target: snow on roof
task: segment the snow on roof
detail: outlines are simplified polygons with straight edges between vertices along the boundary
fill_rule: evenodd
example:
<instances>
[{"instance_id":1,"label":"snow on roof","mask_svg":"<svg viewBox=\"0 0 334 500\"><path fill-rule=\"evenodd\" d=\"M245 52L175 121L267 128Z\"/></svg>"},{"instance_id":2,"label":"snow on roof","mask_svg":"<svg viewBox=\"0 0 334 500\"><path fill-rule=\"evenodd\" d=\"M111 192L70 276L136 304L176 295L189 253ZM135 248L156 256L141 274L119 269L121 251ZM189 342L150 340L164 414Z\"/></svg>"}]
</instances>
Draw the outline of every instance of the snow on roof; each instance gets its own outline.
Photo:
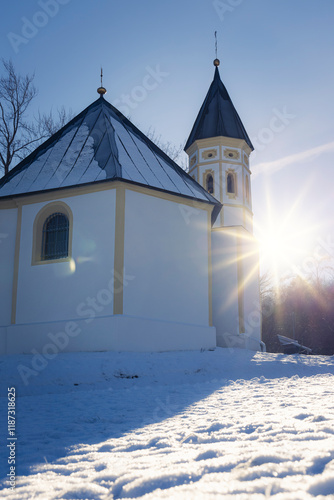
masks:
<instances>
[{"instance_id":1,"label":"snow on roof","mask_svg":"<svg viewBox=\"0 0 334 500\"><path fill-rule=\"evenodd\" d=\"M219 202L194 180L118 111L101 96L59 131L44 143L0 180L0 198L4 197L55 189L114 179L122 179L180 195L215 204L217 213L220 208Z\"/></svg>"}]
</instances>

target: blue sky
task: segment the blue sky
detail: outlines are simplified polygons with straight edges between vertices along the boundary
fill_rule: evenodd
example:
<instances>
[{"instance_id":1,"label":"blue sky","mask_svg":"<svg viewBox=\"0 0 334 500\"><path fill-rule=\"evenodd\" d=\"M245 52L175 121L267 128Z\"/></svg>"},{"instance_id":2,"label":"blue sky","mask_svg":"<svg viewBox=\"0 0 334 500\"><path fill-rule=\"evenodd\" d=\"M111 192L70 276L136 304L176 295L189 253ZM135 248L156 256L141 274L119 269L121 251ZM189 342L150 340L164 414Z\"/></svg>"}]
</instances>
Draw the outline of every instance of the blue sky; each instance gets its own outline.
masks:
<instances>
[{"instance_id":1,"label":"blue sky","mask_svg":"<svg viewBox=\"0 0 334 500\"><path fill-rule=\"evenodd\" d=\"M334 105L333 93L334 85L333 51L334 43L334 4L332 0L270 0L171 0L167 2L125 0L26 0L4 3L0 21L1 57L12 59L19 73L35 72L35 83L39 91L32 110L44 112L64 106L76 114L96 99L101 64L104 70L104 83L108 91L106 98L122 111L129 111L131 120L145 132L151 127L164 140L177 144L185 142L213 77L214 31L218 31L218 55L221 61L220 73L250 137L258 148L251 161L253 173L252 188L255 234L262 240L272 259L262 259L262 270L277 265L280 271L293 271L295 265L303 273L313 272L318 256L334 255L334 226L333 222L334 176L333 168L334 146L333 127Z\"/></svg>"}]
</instances>

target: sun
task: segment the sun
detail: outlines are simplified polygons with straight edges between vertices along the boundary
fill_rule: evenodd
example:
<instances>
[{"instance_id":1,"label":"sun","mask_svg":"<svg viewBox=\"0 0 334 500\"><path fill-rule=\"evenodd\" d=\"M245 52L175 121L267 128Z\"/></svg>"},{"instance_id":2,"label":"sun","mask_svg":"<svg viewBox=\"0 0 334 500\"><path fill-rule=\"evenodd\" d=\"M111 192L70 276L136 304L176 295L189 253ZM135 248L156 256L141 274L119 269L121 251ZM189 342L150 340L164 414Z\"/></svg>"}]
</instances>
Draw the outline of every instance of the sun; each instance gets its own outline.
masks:
<instances>
[{"instance_id":1,"label":"sun","mask_svg":"<svg viewBox=\"0 0 334 500\"><path fill-rule=\"evenodd\" d=\"M271 220L267 226L260 229L258 238L259 242L260 259L262 272L269 271L275 279L276 285L278 285L280 279L298 274L298 269L309 252L310 242L310 228L304 225L303 221L290 220L288 224L277 221Z\"/></svg>"},{"instance_id":2,"label":"sun","mask_svg":"<svg viewBox=\"0 0 334 500\"><path fill-rule=\"evenodd\" d=\"M274 203L272 193L273 188L269 183L264 186L265 201L263 205L261 217L255 223L254 232L259 244L261 275L268 272L274 279L274 285L278 286L281 280L302 274L300 271L303 267L303 263L314 253L315 237L321 226L321 221L315 221L308 209L308 200L311 187L310 182L300 186L299 192L292 200L282 192L281 202L278 208Z\"/></svg>"},{"instance_id":3,"label":"sun","mask_svg":"<svg viewBox=\"0 0 334 500\"><path fill-rule=\"evenodd\" d=\"M282 271L286 264L288 264L295 257L296 250L291 243L291 238L289 237L280 230L269 228L260 236L259 240L260 254L261 262L272 270Z\"/></svg>"}]
</instances>

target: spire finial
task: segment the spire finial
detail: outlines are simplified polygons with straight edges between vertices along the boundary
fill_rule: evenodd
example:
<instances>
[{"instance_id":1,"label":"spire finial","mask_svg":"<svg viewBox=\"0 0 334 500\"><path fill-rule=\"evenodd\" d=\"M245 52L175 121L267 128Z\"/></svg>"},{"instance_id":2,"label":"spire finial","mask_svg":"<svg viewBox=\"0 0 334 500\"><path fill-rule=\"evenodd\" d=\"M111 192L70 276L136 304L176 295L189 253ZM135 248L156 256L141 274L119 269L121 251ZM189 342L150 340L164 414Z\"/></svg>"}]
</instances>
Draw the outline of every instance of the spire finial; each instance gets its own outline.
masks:
<instances>
[{"instance_id":1,"label":"spire finial","mask_svg":"<svg viewBox=\"0 0 334 500\"><path fill-rule=\"evenodd\" d=\"M101 98L104 94L106 94L107 91L105 87L103 87L103 70L101 66L101 75L100 73L101 81L101 85L97 90L97 91L100 95Z\"/></svg>"},{"instance_id":2,"label":"spire finial","mask_svg":"<svg viewBox=\"0 0 334 500\"><path fill-rule=\"evenodd\" d=\"M220 64L220 62L218 58L217 57L217 32L216 30L214 35L215 37L215 57L216 57L213 63L214 65L214 66L218 67Z\"/></svg>"}]
</instances>

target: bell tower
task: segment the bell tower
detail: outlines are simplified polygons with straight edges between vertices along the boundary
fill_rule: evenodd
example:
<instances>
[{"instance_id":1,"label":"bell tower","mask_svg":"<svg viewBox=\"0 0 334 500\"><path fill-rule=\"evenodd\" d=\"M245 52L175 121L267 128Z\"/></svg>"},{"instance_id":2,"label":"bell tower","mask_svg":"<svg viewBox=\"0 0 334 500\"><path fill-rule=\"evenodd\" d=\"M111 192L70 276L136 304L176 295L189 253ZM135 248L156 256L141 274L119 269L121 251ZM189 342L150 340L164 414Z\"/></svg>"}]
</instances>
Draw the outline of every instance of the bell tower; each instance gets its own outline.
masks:
<instances>
[{"instance_id":1,"label":"bell tower","mask_svg":"<svg viewBox=\"0 0 334 500\"><path fill-rule=\"evenodd\" d=\"M218 68L220 62L216 58L214 62L215 68L214 78L209 90L197 117L185 147L187 153L189 157L189 174L208 191L222 203L223 207L214 227L242 226L252 234L252 212L250 171L249 164L249 157L254 148L224 85L221 81Z\"/></svg>"},{"instance_id":2,"label":"bell tower","mask_svg":"<svg viewBox=\"0 0 334 500\"><path fill-rule=\"evenodd\" d=\"M261 341L261 317L259 289L259 262L257 242L253 236L253 219L251 195L251 173L249 163L249 157L254 148L219 74L219 61L216 57L214 61L214 77L185 146L185 150L189 157L189 174L222 204L221 211L212 229L211 247L212 251L212 293L213 323L216 328L218 346L248 348L263 351L264 345Z\"/></svg>"}]
</instances>

